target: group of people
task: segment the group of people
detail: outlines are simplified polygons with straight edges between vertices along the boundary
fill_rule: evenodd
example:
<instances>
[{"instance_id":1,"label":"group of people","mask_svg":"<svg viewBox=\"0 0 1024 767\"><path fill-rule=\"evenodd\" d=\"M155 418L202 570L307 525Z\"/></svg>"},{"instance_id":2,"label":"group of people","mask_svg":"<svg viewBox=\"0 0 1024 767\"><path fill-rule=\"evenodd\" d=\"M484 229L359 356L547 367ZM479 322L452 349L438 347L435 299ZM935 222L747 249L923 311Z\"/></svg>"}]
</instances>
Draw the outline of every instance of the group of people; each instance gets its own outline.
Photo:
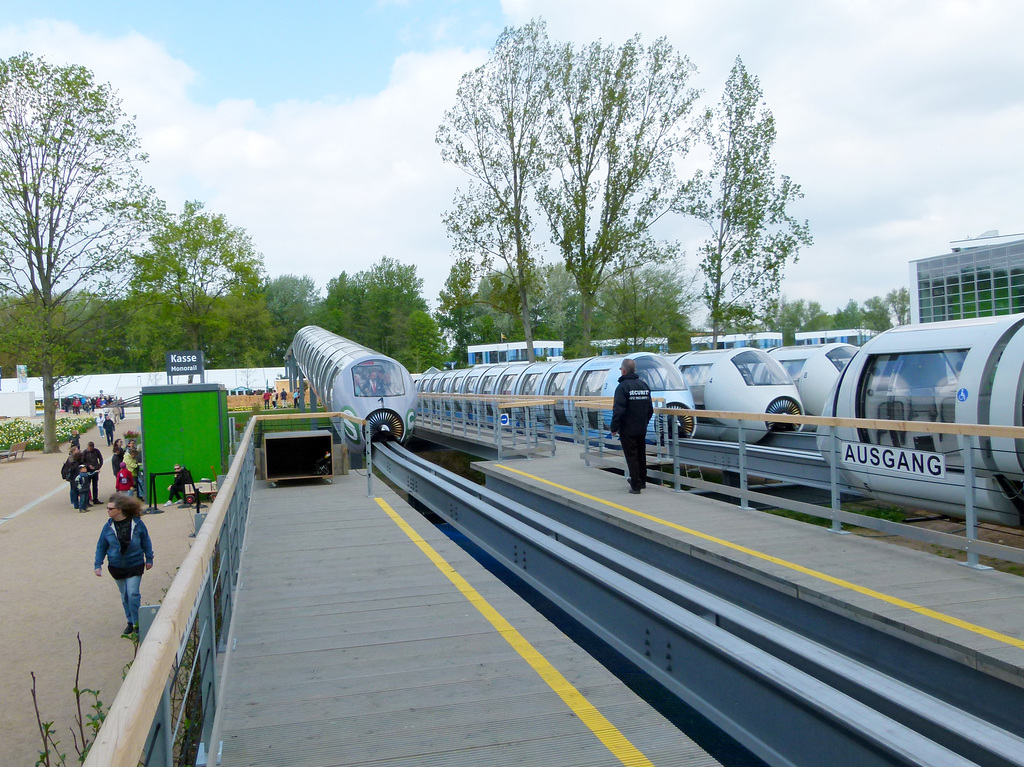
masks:
<instances>
[{"instance_id":1,"label":"group of people","mask_svg":"<svg viewBox=\"0 0 1024 767\"><path fill-rule=\"evenodd\" d=\"M88 442L84 451L80 447L80 434L73 430L68 456L61 470L61 477L70 484L70 505L80 512L87 512L90 506L100 504L98 487L100 472L105 463L103 455L93 442ZM113 471L116 492L140 498L144 498L144 485L142 477L142 458L134 440L129 440L126 447L120 438L111 442L113 447L110 465Z\"/></svg>"},{"instance_id":2,"label":"group of people","mask_svg":"<svg viewBox=\"0 0 1024 767\"><path fill-rule=\"evenodd\" d=\"M105 408L109 409L115 420L125 418L125 407L123 398L117 398L100 396L96 397L83 397L82 396L63 397L59 403L62 410L77 415L99 411Z\"/></svg>"},{"instance_id":3,"label":"group of people","mask_svg":"<svg viewBox=\"0 0 1024 767\"><path fill-rule=\"evenodd\" d=\"M353 370L354 389L357 396L392 396L394 392L388 376L376 367L371 367L365 376L361 370Z\"/></svg>"}]
</instances>

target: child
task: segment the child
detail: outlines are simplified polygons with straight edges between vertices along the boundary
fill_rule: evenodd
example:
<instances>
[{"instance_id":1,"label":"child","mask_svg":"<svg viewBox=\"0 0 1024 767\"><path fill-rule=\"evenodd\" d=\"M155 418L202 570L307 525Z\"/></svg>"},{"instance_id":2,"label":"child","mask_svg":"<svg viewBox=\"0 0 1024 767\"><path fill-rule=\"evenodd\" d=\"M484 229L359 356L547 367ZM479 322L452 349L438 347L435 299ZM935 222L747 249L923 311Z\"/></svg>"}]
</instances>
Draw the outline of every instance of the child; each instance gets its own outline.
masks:
<instances>
[{"instance_id":1,"label":"child","mask_svg":"<svg viewBox=\"0 0 1024 767\"><path fill-rule=\"evenodd\" d=\"M83 464L79 466L79 472L72 481L73 488L77 494L76 504L80 514L89 510L90 503L90 482L91 476L87 466Z\"/></svg>"},{"instance_id":2,"label":"child","mask_svg":"<svg viewBox=\"0 0 1024 767\"><path fill-rule=\"evenodd\" d=\"M131 472L129 471L125 462L121 462L119 471L117 473L115 486L116 492L124 493L130 496L134 494L135 480Z\"/></svg>"}]
</instances>

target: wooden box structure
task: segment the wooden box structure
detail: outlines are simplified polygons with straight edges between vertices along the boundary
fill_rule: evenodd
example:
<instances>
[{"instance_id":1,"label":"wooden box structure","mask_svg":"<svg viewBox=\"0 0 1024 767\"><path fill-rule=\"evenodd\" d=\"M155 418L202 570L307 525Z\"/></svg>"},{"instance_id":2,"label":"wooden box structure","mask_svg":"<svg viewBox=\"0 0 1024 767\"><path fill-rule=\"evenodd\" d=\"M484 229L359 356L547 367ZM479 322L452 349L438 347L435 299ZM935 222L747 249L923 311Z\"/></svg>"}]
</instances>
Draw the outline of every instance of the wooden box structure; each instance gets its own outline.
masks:
<instances>
[{"instance_id":1,"label":"wooden box structure","mask_svg":"<svg viewBox=\"0 0 1024 767\"><path fill-rule=\"evenodd\" d=\"M332 432L326 430L314 431L269 432L264 435L263 444L264 478L272 483L282 480L289 480L334 477Z\"/></svg>"}]
</instances>

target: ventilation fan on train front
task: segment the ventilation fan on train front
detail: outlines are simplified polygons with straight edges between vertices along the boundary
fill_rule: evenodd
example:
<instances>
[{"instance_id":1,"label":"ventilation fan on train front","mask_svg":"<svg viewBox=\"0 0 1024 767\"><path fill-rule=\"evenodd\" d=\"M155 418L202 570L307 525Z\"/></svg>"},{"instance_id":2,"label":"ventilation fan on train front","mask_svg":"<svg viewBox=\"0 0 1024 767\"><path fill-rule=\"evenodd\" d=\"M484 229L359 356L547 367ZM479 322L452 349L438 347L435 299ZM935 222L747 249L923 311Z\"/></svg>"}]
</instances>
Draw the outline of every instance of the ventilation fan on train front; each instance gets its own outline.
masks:
<instances>
[{"instance_id":1,"label":"ventilation fan on train front","mask_svg":"<svg viewBox=\"0 0 1024 767\"><path fill-rule=\"evenodd\" d=\"M803 415L802 410L798 402L789 397L778 397L769 404L765 412L768 414ZM768 431L795 431L799 429L799 424L768 422L766 424Z\"/></svg>"},{"instance_id":2,"label":"ventilation fan on train front","mask_svg":"<svg viewBox=\"0 0 1024 767\"><path fill-rule=\"evenodd\" d=\"M378 409L367 416L366 421L372 441L401 441L404 435L404 425L400 416L391 409Z\"/></svg>"}]
</instances>

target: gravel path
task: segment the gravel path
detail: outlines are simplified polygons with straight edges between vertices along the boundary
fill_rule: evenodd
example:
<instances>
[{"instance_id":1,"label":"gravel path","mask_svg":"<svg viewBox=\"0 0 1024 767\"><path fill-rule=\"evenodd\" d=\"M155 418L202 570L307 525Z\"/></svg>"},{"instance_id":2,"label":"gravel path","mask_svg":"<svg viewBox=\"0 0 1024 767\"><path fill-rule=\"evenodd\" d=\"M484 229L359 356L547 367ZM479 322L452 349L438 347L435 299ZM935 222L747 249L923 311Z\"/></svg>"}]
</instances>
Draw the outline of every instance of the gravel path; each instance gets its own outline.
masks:
<instances>
[{"instance_id":1,"label":"gravel path","mask_svg":"<svg viewBox=\"0 0 1024 767\"><path fill-rule=\"evenodd\" d=\"M40 741L31 694L31 672L35 672L40 710L44 720L51 720L69 763L77 763L70 730L76 714L73 692L78 648L76 633L81 635L83 657L79 686L98 690L105 705L111 703L122 681L124 668L134 658L134 643L119 636L125 622L116 585L106 572L100 579L91 572L96 542L107 515L104 506L94 506L87 514L71 509L67 483L60 479L60 468L66 457L67 445L62 445L62 452L49 455L27 451L23 459L0 463L0 698L0 765L7 767L33 767L38 757ZM143 517L153 539L155 564L142 580L143 605L159 603L192 542L193 516L191 510L170 507L167 513ZM101 501L113 493L114 477L107 464L103 466L99 484ZM96 442L105 459L109 459L110 450L94 426L81 438ZM117 426L115 436L139 427L138 410Z\"/></svg>"}]
</instances>

